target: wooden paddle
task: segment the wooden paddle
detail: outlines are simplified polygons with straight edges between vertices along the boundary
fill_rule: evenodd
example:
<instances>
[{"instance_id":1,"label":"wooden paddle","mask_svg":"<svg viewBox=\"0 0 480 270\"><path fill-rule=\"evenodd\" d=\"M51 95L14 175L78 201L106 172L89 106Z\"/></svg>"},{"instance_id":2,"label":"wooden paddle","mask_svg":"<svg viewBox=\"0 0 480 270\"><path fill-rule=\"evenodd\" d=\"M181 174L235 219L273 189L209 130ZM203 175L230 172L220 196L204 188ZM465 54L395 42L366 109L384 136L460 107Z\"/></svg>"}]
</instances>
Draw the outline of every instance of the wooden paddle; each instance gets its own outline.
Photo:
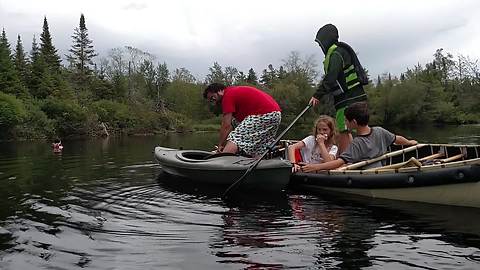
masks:
<instances>
[{"instance_id":1,"label":"wooden paddle","mask_svg":"<svg viewBox=\"0 0 480 270\"><path fill-rule=\"evenodd\" d=\"M314 105L310 102L303 110L289 125L286 129L282 131L272 143L268 146L266 151L248 168L244 174L226 189L222 196L222 198L226 199L228 194L243 182L243 181L257 166L260 162L274 147L280 140L290 129L298 120L299 118L303 116L308 109Z\"/></svg>"}]
</instances>

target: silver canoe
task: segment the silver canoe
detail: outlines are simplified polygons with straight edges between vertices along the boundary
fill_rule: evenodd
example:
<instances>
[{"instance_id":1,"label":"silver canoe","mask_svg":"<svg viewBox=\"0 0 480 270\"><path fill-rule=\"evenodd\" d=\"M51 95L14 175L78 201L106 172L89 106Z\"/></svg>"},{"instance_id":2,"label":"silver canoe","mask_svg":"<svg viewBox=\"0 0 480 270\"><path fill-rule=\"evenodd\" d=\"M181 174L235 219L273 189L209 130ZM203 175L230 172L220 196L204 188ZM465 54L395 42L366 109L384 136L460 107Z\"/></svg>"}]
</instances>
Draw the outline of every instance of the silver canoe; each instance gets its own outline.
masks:
<instances>
[{"instance_id":1,"label":"silver canoe","mask_svg":"<svg viewBox=\"0 0 480 270\"><path fill-rule=\"evenodd\" d=\"M368 197L439 204L480 208L480 145L472 145L423 144L404 148L398 147L390 152L378 158L357 163L336 170L324 171L316 173L297 173L292 175L290 185L292 189L316 193L333 192L359 195ZM363 167L382 160L386 166L370 169L364 169Z\"/></svg>"},{"instance_id":2,"label":"silver canoe","mask_svg":"<svg viewBox=\"0 0 480 270\"><path fill-rule=\"evenodd\" d=\"M193 182L222 185L230 185L244 174L249 167L256 161L255 159L236 155L214 155L210 152L197 150L183 150L161 147L155 147L155 158L161 166L163 171L168 174L185 178ZM260 190L277 191L284 190L288 184L291 173L291 163L287 160L278 157L264 160L262 160L252 173L242 182L241 187L251 189Z\"/></svg>"}]
</instances>

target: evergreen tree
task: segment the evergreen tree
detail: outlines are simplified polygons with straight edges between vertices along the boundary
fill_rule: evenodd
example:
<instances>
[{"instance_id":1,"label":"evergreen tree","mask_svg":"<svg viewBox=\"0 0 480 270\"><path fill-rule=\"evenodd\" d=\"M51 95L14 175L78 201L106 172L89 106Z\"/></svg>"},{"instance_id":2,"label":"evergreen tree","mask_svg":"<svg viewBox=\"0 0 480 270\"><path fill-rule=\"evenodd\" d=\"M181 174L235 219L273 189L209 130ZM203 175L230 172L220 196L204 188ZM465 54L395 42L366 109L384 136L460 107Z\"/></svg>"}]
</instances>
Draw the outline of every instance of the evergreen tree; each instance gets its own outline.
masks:
<instances>
[{"instance_id":1,"label":"evergreen tree","mask_svg":"<svg viewBox=\"0 0 480 270\"><path fill-rule=\"evenodd\" d=\"M273 84L277 78L277 72L274 68L272 64L269 64L268 66L268 70L266 69L264 69L260 80L261 83L268 88L272 88L273 86Z\"/></svg>"},{"instance_id":2,"label":"evergreen tree","mask_svg":"<svg viewBox=\"0 0 480 270\"><path fill-rule=\"evenodd\" d=\"M28 83L28 87L32 95L37 98L45 98L51 94L54 86L52 77L49 71L48 66L42 54L34 35L32 43L32 48L30 54L31 63L30 68L30 74Z\"/></svg>"},{"instance_id":3,"label":"evergreen tree","mask_svg":"<svg viewBox=\"0 0 480 270\"><path fill-rule=\"evenodd\" d=\"M170 73L168 69L167 65L165 62L162 64L158 64L157 68L156 69L156 87L157 91L156 96L156 111L160 111L164 112L165 110L165 104L164 100L162 96L165 91L170 83L169 76L170 78Z\"/></svg>"},{"instance_id":4,"label":"evergreen tree","mask_svg":"<svg viewBox=\"0 0 480 270\"><path fill-rule=\"evenodd\" d=\"M170 73L168 69L167 65L165 62L162 64L158 64L157 68L156 69L157 78L156 79L156 83L160 91L164 91L170 82L169 77L170 77Z\"/></svg>"},{"instance_id":5,"label":"evergreen tree","mask_svg":"<svg viewBox=\"0 0 480 270\"><path fill-rule=\"evenodd\" d=\"M23 84L26 85L28 80L27 63L26 54L24 50L20 35L18 35L16 48L14 58L15 67L20 78Z\"/></svg>"},{"instance_id":6,"label":"evergreen tree","mask_svg":"<svg viewBox=\"0 0 480 270\"><path fill-rule=\"evenodd\" d=\"M213 66L209 68L210 73L206 75L205 82L206 84L217 83L221 83L225 84L226 82L225 78L225 74L223 73L222 68L218 63L219 62L214 62Z\"/></svg>"},{"instance_id":7,"label":"evergreen tree","mask_svg":"<svg viewBox=\"0 0 480 270\"><path fill-rule=\"evenodd\" d=\"M32 47L30 53L30 60L31 64L39 60L40 56L40 49L36 40L36 36L34 34L32 41Z\"/></svg>"},{"instance_id":8,"label":"evergreen tree","mask_svg":"<svg viewBox=\"0 0 480 270\"><path fill-rule=\"evenodd\" d=\"M40 45L40 53L42 56L47 65L52 71L54 73L59 73L60 71L60 58L57 53L57 49L54 46L52 42L52 38L49 31L48 23L46 17L44 17L43 30L40 37L41 42Z\"/></svg>"},{"instance_id":9,"label":"evergreen tree","mask_svg":"<svg viewBox=\"0 0 480 270\"><path fill-rule=\"evenodd\" d=\"M225 69L224 73L225 81L226 85L234 85L238 76L239 71L235 67L231 66L226 66Z\"/></svg>"},{"instance_id":10,"label":"evergreen tree","mask_svg":"<svg viewBox=\"0 0 480 270\"><path fill-rule=\"evenodd\" d=\"M18 96L24 94L25 92L20 82L13 62L9 43L4 28L0 37L0 90L6 93L13 94Z\"/></svg>"},{"instance_id":11,"label":"evergreen tree","mask_svg":"<svg viewBox=\"0 0 480 270\"><path fill-rule=\"evenodd\" d=\"M82 13L80 19L79 27L75 28L72 36L73 42L71 49L68 51L72 54L67 55L67 59L73 69L74 73L78 75L81 79L85 80L86 76L92 73L92 69L94 65L93 58L97 55L94 50L92 43L88 36L88 31L85 24L85 19Z\"/></svg>"},{"instance_id":12,"label":"evergreen tree","mask_svg":"<svg viewBox=\"0 0 480 270\"><path fill-rule=\"evenodd\" d=\"M235 79L235 83L238 85L244 84L245 83L247 78L246 77L244 73L245 72L239 71L236 76Z\"/></svg>"},{"instance_id":13,"label":"evergreen tree","mask_svg":"<svg viewBox=\"0 0 480 270\"><path fill-rule=\"evenodd\" d=\"M250 68L248 72L248 73L247 77L246 82L250 84L257 85L258 83L258 79L256 74L253 68Z\"/></svg>"},{"instance_id":14,"label":"evergreen tree","mask_svg":"<svg viewBox=\"0 0 480 270\"><path fill-rule=\"evenodd\" d=\"M287 77L287 73L284 68L285 67L281 66L280 67L277 74L277 78L281 80L286 78Z\"/></svg>"},{"instance_id":15,"label":"evergreen tree","mask_svg":"<svg viewBox=\"0 0 480 270\"><path fill-rule=\"evenodd\" d=\"M263 69L262 73L260 77L260 83L269 88L270 82L268 76L268 74L267 69Z\"/></svg>"},{"instance_id":16,"label":"evergreen tree","mask_svg":"<svg viewBox=\"0 0 480 270\"><path fill-rule=\"evenodd\" d=\"M172 81L179 82L189 83L192 84L196 82L196 79L191 73L188 69L181 67L183 68L175 69L175 70L172 76Z\"/></svg>"}]
</instances>

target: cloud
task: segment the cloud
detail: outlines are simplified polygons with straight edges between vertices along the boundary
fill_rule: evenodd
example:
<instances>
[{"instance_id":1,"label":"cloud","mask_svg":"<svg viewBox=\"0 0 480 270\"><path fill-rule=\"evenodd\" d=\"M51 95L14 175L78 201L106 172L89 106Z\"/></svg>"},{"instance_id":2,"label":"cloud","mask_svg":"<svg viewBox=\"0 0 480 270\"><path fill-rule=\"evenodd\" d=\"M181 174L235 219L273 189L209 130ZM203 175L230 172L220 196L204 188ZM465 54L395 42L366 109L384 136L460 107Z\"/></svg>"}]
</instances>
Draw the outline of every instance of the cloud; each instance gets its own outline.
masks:
<instances>
[{"instance_id":1,"label":"cloud","mask_svg":"<svg viewBox=\"0 0 480 270\"><path fill-rule=\"evenodd\" d=\"M122 9L127 10L135 10L139 11L144 10L148 8L148 5L144 3L141 3L133 2L124 6Z\"/></svg>"},{"instance_id":2,"label":"cloud","mask_svg":"<svg viewBox=\"0 0 480 270\"><path fill-rule=\"evenodd\" d=\"M25 46L29 47L33 34L40 35L44 15L47 17L55 45L62 55L69 49L74 28L78 26L79 16L83 13L96 50L103 56L112 48L129 45L156 55L160 62L166 61L170 68L185 67L201 78L208 72L208 68L216 61L223 66L234 66L245 72L252 66L259 74L269 63L278 67L291 51L298 51L304 56L315 54L319 65L323 59L323 54L313 40L317 29L325 23L334 23L339 28L340 39L350 44L359 54L360 59L372 75L390 72L396 75L417 64L430 61L436 49L442 48L454 54L460 53L475 58L480 58L480 19L477 15L480 10L480 2L471 0L463 1L363 1L345 0L341 4L349 8L338 8L338 3L308 0L294 2L262 1L250 0L231 2L208 0L203 1L183 0L178 1L128 0L109 1L87 0L76 2L56 0L42 1L32 1L0 0L0 26L5 28L11 43L16 40L16 35L21 34Z\"/></svg>"}]
</instances>

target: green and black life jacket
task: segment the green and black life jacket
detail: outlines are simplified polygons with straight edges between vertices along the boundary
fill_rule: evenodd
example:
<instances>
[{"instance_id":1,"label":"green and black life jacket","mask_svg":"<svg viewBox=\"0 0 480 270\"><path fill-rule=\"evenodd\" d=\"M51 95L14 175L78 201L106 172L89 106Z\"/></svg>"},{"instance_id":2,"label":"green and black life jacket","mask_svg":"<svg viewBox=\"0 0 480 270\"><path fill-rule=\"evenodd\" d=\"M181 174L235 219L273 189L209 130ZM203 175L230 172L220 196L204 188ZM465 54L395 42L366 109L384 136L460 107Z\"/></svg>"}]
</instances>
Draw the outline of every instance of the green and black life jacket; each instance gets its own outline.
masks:
<instances>
[{"instance_id":1,"label":"green and black life jacket","mask_svg":"<svg viewBox=\"0 0 480 270\"><path fill-rule=\"evenodd\" d=\"M345 80L346 88L348 89L342 89L340 86L340 82L338 82L334 89L331 90L333 90L332 94L335 96L345 92L357 86L362 84L360 81L354 65L355 64L351 64L347 66L343 66L343 73ZM333 54L338 47L336 44L332 44L329 48L325 57L325 59L323 62L325 75L328 71L329 63L331 55Z\"/></svg>"}]
</instances>

